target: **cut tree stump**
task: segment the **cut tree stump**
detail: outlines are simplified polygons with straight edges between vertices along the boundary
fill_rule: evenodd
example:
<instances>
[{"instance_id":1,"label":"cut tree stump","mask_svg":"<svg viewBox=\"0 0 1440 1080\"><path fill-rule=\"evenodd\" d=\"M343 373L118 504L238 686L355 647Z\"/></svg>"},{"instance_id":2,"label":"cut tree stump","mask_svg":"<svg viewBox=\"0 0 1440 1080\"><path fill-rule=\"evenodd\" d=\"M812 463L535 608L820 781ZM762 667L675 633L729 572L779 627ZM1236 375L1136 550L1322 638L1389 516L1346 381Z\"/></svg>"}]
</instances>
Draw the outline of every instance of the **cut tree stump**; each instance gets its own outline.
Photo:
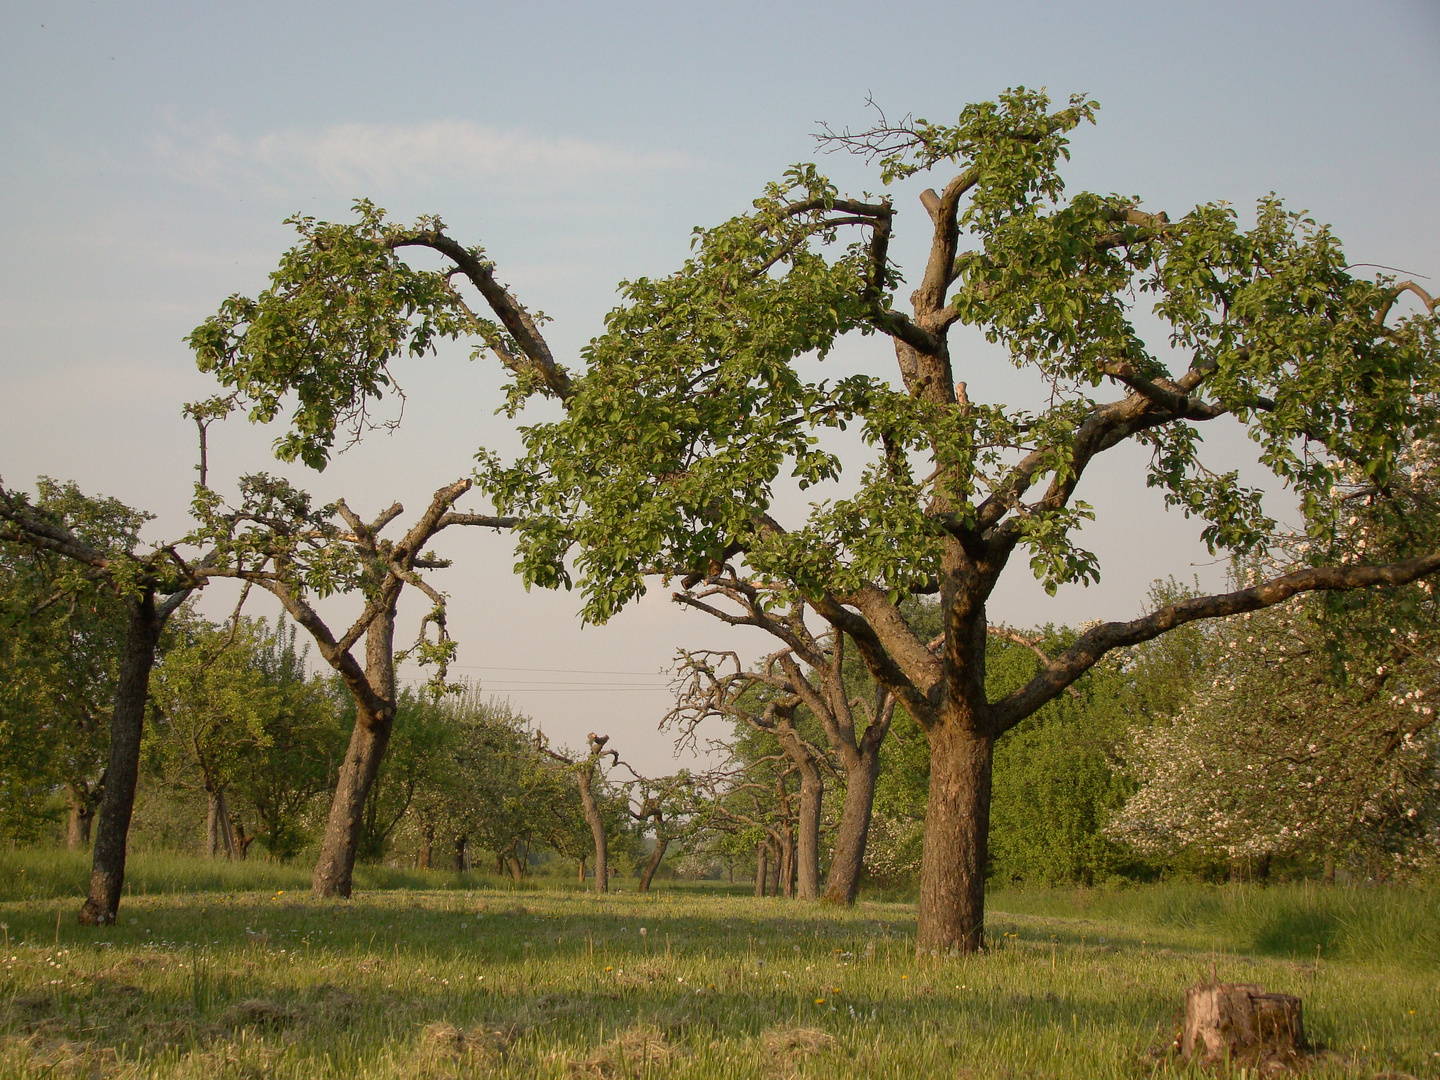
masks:
<instances>
[{"instance_id":1,"label":"cut tree stump","mask_svg":"<svg viewBox=\"0 0 1440 1080\"><path fill-rule=\"evenodd\" d=\"M1309 1049L1303 1031L1301 1000L1293 995L1268 993L1259 985L1210 982L1189 988L1186 994L1185 1022L1179 1048L1186 1062L1196 1058L1206 1064L1229 1060L1253 1063L1265 1071L1286 1068Z\"/></svg>"}]
</instances>

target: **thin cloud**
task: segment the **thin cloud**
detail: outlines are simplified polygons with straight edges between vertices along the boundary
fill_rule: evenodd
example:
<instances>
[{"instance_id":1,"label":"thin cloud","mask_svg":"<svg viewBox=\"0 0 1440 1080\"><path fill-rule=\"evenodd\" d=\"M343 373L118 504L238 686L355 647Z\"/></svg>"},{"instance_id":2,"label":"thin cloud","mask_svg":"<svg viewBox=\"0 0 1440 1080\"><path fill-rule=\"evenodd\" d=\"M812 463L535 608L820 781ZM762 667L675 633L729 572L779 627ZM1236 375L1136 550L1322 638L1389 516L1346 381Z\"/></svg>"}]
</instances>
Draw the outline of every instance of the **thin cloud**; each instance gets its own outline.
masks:
<instances>
[{"instance_id":1,"label":"thin cloud","mask_svg":"<svg viewBox=\"0 0 1440 1080\"><path fill-rule=\"evenodd\" d=\"M688 168L692 163L684 155L666 152L636 152L608 144L572 138L554 138L520 131L487 128L462 120L436 120L410 125L347 123L316 130L287 128L250 139L240 138L212 121L185 123L173 116L149 142L156 166L172 177L205 187L251 186L278 194L317 181L341 193L402 185L413 186L465 178L561 188L593 177L631 175Z\"/></svg>"}]
</instances>

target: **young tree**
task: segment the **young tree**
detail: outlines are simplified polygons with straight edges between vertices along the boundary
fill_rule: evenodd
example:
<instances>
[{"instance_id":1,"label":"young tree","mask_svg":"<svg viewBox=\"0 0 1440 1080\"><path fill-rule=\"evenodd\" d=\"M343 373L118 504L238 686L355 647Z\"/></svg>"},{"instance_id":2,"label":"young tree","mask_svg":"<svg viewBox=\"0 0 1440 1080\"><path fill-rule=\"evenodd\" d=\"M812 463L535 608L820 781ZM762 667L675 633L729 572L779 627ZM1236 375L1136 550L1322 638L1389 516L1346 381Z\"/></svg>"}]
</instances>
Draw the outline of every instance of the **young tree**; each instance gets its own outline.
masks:
<instances>
[{"instance_id":1,"label":"young tree","mask_svg":"<svg viewBox=\"0 0 1440 1080\"><path fill-rule=\"evenodd\" d=\"M49 829L52 821L51 795L57 785L66 792L66 845L73 850L88 847L93 820L103 794L110 707L114 698L117 659L124 639L126 616L123 604L104 584L75 573L72 562L30 545L0 543L0 746L0 827L14 839L33 840ZM59 513L66 504L72 518L96 507L73 487L44 479L39 482L39 502Z\"/></svg>"},{"instance_id":2,"label":"young tree","mask_svg":"<svg viewBox=\"0 0 1440 1080\"><path fill-rule=\"evenodd\" d=\"M68 560L71 570L66 589L92 584L110 591L125 608L125 631L117 668L107 764L96 827L89 892L78 918L86 924L114 922L123 888L129 826L134 806L149 682L161 633L171 615L205 581L206 565L187 562L171 544L139 552L139 529L150 516L110 499L87 499L71 485L55 493L42 488L38 501L0 487L0 542L25 545Z\"/></svg>"},{"instance_id":3,"label":"young tree","mask_svg":"<svg viewBox=\"0 0 1440 1080\"><path fill-rule=\"evenodd\" d=\"M467 479L439 488L424 511L403 537L384 539L381 532L404 511L398 502L367 523L342 500L316 510L307 494L282 479L259 475L241 478L239 506L229 508L213 490L199 485L194 510L202 525L195 536L214 546L210 575L239 579L274 594L294 621L311 635L325 661L338 673L355 705L355 723L341 764L311 888L317 896L350 896L355 859L365 830L365 807L391 737L400 695L395 676L394 632L401 592L409 584L424 594L434 606L423 620L414 650L422 663L438 664L441 678L454 646L445 629L445 596L425 581L421 571L451 565L425 549L436 534L453 525L505 527L514 522L455 511L455 503L473 486ZM359 591L366 602L361 613L337 635L314 606L314 601L344 591ZM363 665L353 652L362 637L366 640ZM426 636L432 626L437 639Z\"/></svg>"},{"instance_id":4,"label":"young tree","mask_svg":"<svg viewBox=\"0 0 1440 1080\"><path fill-rule=\"evenodd\" d=\"M536 733L536 750L563 766L565 771L572 776L579 796L584 820L589 830L593 846L593 859L596 893L609 892L609 847L606 824L600 803L600 789L605 783L605 777L601 770L601 762L607 754L612 760L612 767L620 763L618 750L604 748L610 737L591 733L587 734L588 752L584 758L554 750L541 732ZM584 858L580 855L579 860L583 869Z\"/></svg>"}]
</instances>

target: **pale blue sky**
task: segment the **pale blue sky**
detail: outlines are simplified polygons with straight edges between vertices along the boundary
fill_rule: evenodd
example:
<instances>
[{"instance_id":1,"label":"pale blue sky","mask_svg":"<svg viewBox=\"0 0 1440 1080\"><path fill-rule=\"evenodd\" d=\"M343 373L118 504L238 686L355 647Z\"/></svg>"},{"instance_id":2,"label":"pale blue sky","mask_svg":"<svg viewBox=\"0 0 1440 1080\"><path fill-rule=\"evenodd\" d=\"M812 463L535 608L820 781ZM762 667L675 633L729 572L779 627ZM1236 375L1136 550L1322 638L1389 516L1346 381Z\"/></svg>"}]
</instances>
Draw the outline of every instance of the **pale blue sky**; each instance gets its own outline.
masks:
<instances>
[{"instance_id":1,"label":"pale blue sky","mask_svg":"<svg viewBox=\"0 0 1440 1080\"><path fill-rule=\"evenodd\" d=\"M562 356L573 357L612 302L618 278L671 270L686 250L690 228L736 213L789 163L812 156L816 120L862 125L867 93L890 112L942 119L1011 85L1047 86L1057 97L1082 90L1101 101L1100 125L1075 137L1070 187L1132 193L1173 215L1212 198L1247 206L1271 189L1335 226L1352 258L1440 276L1440 3L976 4L215 4L3 3L0 12L0 477L20 488L49 473L160 513L155 536L182 532L194 450L178 406L209 391L180 339L231 291L255 292L289 237L280 220L293 211L341 217L354 196L369 195L400 217L438 211L465 243L484 242L521 298L556 318L550 335ZM494 689L562 677L497 669L527 667L656 672L678 646L725 645L726 633L653 598L605 629L577 632L572 596L526 596L507 575L508 551L499 537L450 540L462 563L449 579L465 661ZM404 373L410 399L401 435L375 439L311 484L319 494L377 506L399 496L415 509L426 492L465 472L475 445L512 446L498 418L493 367L448 357ZM1165 519L1129 461L1086 495L1109 515L1090 534L1106 562L1104 584L1047 601L1018 565L996 604L997 616L1021 623L1133 616L1156 573L1195 573L1194 524ZM647 747L636 762L665 756L650 733L667 700L663 693L517 693L513 698L563 738L606 726ZM268 467L265 435L235 427L221 435L216 468L231 474ZM977 352L971 391L1004 398L1012 385ZM899 256L919 237L913 193L900 190ZM844 186L879 186L850 160L823 159ZM846 365L886 364L885 355L856 346L838 359Z\"/></svg>"}]
</instances>

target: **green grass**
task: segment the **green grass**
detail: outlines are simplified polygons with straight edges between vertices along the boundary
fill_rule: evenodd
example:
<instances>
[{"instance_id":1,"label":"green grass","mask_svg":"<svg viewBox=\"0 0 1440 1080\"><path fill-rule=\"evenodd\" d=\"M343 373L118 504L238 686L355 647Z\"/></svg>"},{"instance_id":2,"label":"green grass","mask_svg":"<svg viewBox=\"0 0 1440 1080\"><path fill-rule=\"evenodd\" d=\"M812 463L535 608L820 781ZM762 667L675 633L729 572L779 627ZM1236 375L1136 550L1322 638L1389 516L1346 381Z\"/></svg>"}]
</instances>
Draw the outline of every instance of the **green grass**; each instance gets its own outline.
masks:
<instances>
[{"instance_id":1,"label":"green grass","mask_svg":"<svg viewBox=\"0 0 1440 1080\"><path fill-rule=\"evenodd\" d=\"M127 896L118 926L76 926L74 889L0 903L6 936L0 973L0 1076L238 1077L651 1077L1138 1077L1186 1072L1168 1053L1185 987L1210 973L1302 996L1310 1034L1327 1049L1307 1075L1371 1077L1388 1069L1434 1078L1440 1062L1440 959L1385 943L1435 906L1434 895L1333 890L1316 900L1299 888L1229 890L1166 886L1112 892L1003 892L991 898L992 952L970 960L915 959L911 906L867 901L850 910L681 889L598 898L558 887L525 892L495 887L363 890L351 902L317 902L292 887L287 867L205 867L188 880L176 861L151 869L153 888ZM182 891L209 872L254 882L267 872L266 891ZM1300 947L1315 927L1341 926L1318 963ZM0 871L12 879L19 865L8 857ZM1304 915L1295 931L1284 920L1295 910ZM1354 923L1390 922L1363 933Z\"/></svg>"}]
</instances>

